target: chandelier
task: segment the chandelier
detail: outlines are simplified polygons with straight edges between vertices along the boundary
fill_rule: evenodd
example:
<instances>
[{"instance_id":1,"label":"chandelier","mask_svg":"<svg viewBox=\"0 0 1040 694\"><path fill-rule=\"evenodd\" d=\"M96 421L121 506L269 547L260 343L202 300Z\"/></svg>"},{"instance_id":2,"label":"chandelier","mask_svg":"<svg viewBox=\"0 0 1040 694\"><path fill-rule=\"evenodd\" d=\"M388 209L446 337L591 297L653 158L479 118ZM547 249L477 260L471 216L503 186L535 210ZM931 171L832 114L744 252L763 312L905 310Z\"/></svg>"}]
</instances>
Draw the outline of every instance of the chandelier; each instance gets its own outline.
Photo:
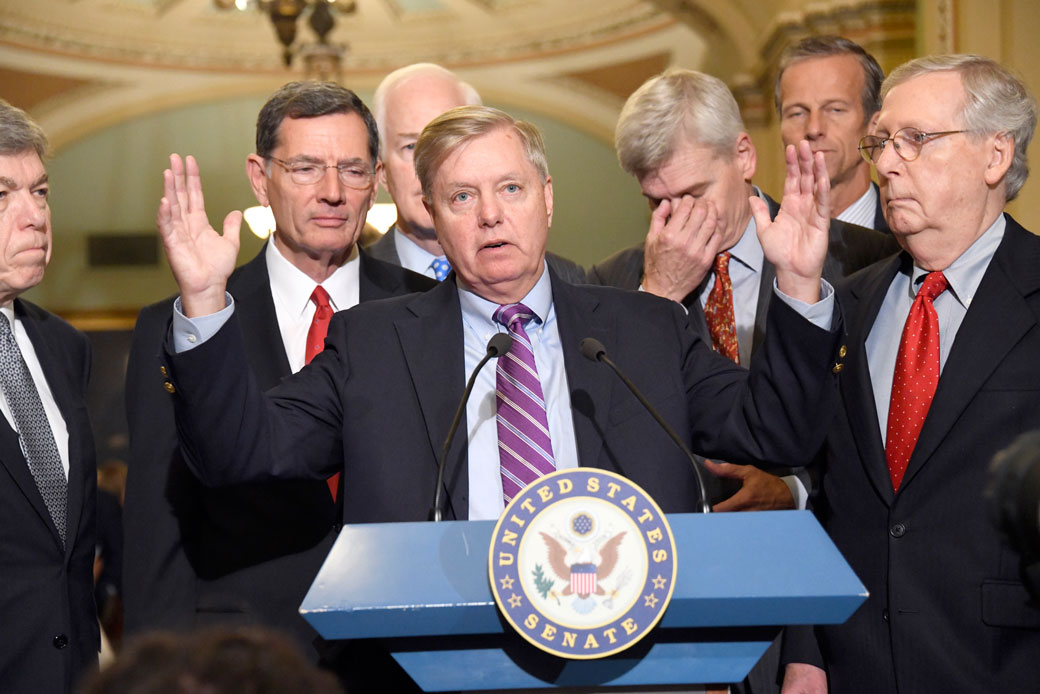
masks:
<instances>
[{"instance_id":1,"label":"chandelier","mask_svg":"<svg viewBox=\"0 0 1040 694\"><path fill-rule=\"evenodd\" d=\"M308 78L322 80L335 80L339 78L342 58L348 45L329 43L328 37L336 23L336 16L353 14L356 10L356 0L213 0L216 7L221 10L260 11L268 16L282 46L282 59L287 68L292 65L294 57L298 55L303 60L305 72ZM307 22L318 40L314 42L297 41L297 22L304 14L308 15Z\"/></svg>"}]
</instances>

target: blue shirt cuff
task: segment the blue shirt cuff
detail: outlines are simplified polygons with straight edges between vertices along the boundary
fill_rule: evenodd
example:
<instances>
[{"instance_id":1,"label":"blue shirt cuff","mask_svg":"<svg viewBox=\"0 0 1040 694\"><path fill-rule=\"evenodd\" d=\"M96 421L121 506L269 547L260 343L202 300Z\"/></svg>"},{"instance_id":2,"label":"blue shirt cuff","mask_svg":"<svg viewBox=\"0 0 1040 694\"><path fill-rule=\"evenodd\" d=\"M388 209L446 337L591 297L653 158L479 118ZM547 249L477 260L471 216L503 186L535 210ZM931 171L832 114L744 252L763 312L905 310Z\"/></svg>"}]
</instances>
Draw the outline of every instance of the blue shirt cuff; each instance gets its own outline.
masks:
<instances>
[{"instance_id":1,"label":"blue shirt cuff","mask_svg":"<svg viewBox=\"0 0 1040 694\"><path fill-rule=\"evenodd\" d=\"M777 282L774 278L773 287L776 295L804 318L823 330L829 331L832 326L834 303L834 289L827 280L821 279L820 299L815 304L809 304L789 296L779 290Z\"/></svg>"},{"instance_id":2,"label":"blue shirt cuff","mask_svg":"<svg viewBox=\"0 0 1040 694\"><path fill-rule=\"evenodd\" d=\"M188 351L200 345L215 335L231 316L234 311L234 299L229 293L225 292L226 307L219 312L195 318L187 318L182 311L181 297L175 299L173 310L172 333L174 352L179 353Z\"/></svg>"}]
</instances>

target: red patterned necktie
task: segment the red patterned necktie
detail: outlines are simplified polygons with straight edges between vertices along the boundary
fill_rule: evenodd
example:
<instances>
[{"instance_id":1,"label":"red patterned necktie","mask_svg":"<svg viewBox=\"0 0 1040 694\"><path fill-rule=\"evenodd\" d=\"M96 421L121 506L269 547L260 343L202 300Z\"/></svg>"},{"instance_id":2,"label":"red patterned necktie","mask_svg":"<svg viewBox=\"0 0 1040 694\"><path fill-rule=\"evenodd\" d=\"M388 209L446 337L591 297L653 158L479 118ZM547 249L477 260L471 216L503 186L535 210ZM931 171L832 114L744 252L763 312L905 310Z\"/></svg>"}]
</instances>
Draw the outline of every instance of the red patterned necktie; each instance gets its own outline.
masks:
<instances>
[{"instance_id":1,"label":"red patterned necktie","mask_svg":"<svg viewBox=\"0 0 1040 694\"><path fill-rule=\"evenodd\" d=\"M330 304L330 297L326 290L319 285L315 287L310 299L317 307L308 332L305 353L305 363L309 364L315 356L323 351L325 339L327 335L329 324L334 312ZM340 474L336 473L327 480L330 491L334 501L336 501Z\"/></svg>"},{"instance_id":2,"label":"red patterned necktie","mask_svg":"<svg viewBox=\"0 0 1040 694\"><path fill-rule=\"evenodd\" d=\"M704 311L713 346L717 351L736 363L740 363L734 313L732 284L729 271L730 252L723 252L716 256L713 267L715 281L706 303Z\"/></svg>"},{"instance_id":3,"label":"red patterned necktie","mask_svg":"<svg viewBox=\"0 0 1040 694\"><path fill-rule=\"evenodd\" d=\"M949 286L945 277L940 271L928 273L911 306L902 334L893 377L885 448L893 489L898 490L936 390L940 370L938 317L932 302Z\"/></svg>"},{"instance_id":4,"label":"red patterned necktie","mask_svg":"<svg viewBox=\"0 0 1040 694\"><path fill-rule=\"evenodd\" d=\"M505 326L514 339L509 351L498 359L496 381L497 425L501 475L505 504L509 503L520 490L543 475L555 470L555 466L542 389L530 341L523 325L535 316L524 304L501 305L495 312L493 319Z\"/></svg>"}]
</instances>

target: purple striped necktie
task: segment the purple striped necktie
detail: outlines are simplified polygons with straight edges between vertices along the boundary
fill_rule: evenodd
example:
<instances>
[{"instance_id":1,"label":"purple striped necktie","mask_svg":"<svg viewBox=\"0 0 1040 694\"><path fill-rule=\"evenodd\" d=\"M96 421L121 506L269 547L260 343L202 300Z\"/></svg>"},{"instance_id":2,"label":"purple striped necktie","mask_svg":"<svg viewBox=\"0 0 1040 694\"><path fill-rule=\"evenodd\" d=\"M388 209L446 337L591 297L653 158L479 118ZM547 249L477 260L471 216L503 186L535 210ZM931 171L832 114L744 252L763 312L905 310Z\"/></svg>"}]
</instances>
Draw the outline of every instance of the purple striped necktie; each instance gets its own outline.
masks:
<instances>
[{"instance_id":1,"label":"purple striped necktie","mask_svg":"<svg viewBox=\"0 0 1040 694\"><path fill-rule=\"evenodd\" d=\"M514 340L509 352L498 359L496 385L497 421L501 473L504 500L507 505L520 490L543 475L556 470L554 461L543 394L531 344L523 325L535 315L527 306L518 303L501 306L495 311L493 319L506 327Z\"/></svg>"}]
</instances>

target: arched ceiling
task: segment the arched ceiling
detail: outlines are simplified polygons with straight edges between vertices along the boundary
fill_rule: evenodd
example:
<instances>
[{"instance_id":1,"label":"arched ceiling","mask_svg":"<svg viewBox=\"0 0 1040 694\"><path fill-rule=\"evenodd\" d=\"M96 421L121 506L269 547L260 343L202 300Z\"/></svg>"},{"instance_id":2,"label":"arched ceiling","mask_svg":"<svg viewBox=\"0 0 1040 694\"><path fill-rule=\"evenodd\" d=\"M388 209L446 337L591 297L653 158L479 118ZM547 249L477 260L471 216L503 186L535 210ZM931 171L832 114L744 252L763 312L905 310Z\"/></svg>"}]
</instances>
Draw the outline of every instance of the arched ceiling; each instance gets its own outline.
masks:
<instances>
[{"instance_id":1,"label":"arched ceiling","mask_svg":"<svg viewBox=\"0 0 1040 694\"><path fill-rule=\"evenodd\" d=\"M850 6L849 0L724 0L356 0L356 12L339 15L329 42L345 45L341 82L359 91L370 91L389 70L417 61L433 61L449 67L474 84L489 101L522 106L546 113L609 141L618 112L627 95L645 79L671 65L704 69L735 85L748 84L760 70L764 48L784 23L797 22L809 6L813 12ZM148 112L231 96L268 93L283 82L304 76L299 59L289 70L282 64L281 49L268 16L256 10L221 10L213 0L0 0L0 81L4 98L31 111L48 132L56 149L96 130ZM299 21L298 40L315 41L305 16ZM863 5L891 5L895 0L873 0Z\"/></svg>"}]
</instances>

